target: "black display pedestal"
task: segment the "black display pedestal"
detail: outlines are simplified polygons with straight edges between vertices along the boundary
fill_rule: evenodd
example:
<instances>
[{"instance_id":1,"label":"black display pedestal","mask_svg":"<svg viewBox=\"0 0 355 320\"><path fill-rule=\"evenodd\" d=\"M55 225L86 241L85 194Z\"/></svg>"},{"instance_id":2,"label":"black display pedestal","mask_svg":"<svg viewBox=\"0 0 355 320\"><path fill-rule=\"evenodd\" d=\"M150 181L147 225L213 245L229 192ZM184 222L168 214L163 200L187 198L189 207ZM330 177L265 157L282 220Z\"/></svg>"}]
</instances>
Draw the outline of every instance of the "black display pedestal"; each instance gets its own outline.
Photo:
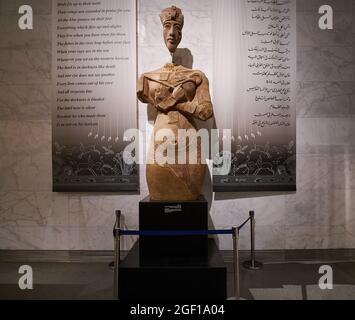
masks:
<instances>
[{"instance_id":1,"label":"black display pedestal","mask_svg":"<svg viewBox=\"0 0 355 320\"><path fill-rule=\"evenodd\" d=\"M151 201L149 197L140 202L139 207L139 227L141 231L182 231L187 230L191 231L208 230L208 202L202 197L196 201L176 202L163 202ZM165 258L170 259L174 257L198 257L207 261L208 245L208 235L201 235L199 236L153 237L140 237L140 253L141 263L151 263L153 257Z\"/></svg>"},{"instance_id":2,"label":"black display pedestal","mask_svg":"<svg viewBox=\"0 0 355 320\"><path fill-rule=\"evenodd\" d=\"M167 301L208 300L225 301L227 296L226 290L227 274L226 266L214 241L208 239L207 235L198 236L176 236L148 237L142 236L130 252L124 261L120 264L118 289L119 299L124 300ZM202 196L199 200L188 202L160 202L152 201L148 198L140 202L140 231L182 231L187 230L199 231L208 229L208 203Z\"/></svg>"}]
</instances>

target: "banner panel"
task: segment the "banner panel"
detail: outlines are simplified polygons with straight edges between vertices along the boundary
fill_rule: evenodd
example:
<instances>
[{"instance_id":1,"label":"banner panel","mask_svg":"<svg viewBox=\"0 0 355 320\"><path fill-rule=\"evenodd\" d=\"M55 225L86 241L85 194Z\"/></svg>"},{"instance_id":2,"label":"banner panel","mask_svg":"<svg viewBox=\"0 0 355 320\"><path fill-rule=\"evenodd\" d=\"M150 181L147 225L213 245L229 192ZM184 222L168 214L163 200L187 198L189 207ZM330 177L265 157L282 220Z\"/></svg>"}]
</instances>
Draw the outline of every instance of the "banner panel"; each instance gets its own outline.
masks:
<instances>
[{"instance_id":1,"label":"banner panel","mask_svg":"<svg viewBox=\"0 0 355 320\"><path fill-rule=\"evenodd\" d=\"M231 133L222 133L222 129L231 129L232 152L222 152L222 141L219 154L214 154L214 191L296 191L296 112L295 108L296 80L296 0L216 0L214 4L214 102L217 127L220 131L220 137L226 139ZM224 161L217 162L223 157Z\"/></svg>"},{"instance_id":2,"label":"banner panel","mask_svg":"<svg viewBox=\"0 0 355 320\"><path fill-rule=\"evenodd\" d=\"M136 72L136 2L131 0L79 1L53 0L53 19L52 32L53 42L52 75L53 79L52 92L53 158L53 189L58 192L83 191L135 191L139 189L138 166L134 163L124 162L124 155L133 160L135 155L124 153L125 147L133 141L123 138L126 129L137 128Z\"/></svg>"}]
</instances>

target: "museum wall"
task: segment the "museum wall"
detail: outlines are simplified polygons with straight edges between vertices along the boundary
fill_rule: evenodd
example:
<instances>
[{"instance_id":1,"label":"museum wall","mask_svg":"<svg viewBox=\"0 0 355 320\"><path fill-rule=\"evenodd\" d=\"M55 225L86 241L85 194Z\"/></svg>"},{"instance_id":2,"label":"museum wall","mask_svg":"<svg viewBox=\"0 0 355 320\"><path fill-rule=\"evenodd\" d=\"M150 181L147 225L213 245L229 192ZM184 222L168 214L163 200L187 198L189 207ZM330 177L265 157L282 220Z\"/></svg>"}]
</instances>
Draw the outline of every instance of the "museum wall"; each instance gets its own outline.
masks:
<instances>
[{"instance_id":1,"label":"museum wall","mask_svg":"<svg viewBox=\"0 0 355 320\"><path fill-rule=\"evenodd\" d=\"M297 55L298 87L297 112L298 166L297 171L298 193L211 194L208 182L205 188L205 196L211 200L211 226L223 228L238 224L247 218L249 209L256 210L257 228L257 249L304 249L355 248L355 2L351 0L338 0L328 1L335 11L335 31L320 31L317 24L318 8L324 3L320 0L297 0L297 26ZM115 209L121 209L124 215L124 225L129 228L138 228L138 202L148 195L145 179L145 168L141 166L141 193L136 195L118 194L66 194L52 193L51 170L51 0L31 0L26 2L34 7L34 31L19 31L17 26L18 16L17 11L23 0L0 0L0 249L87 250L109 250L113 249L112 230ZM186 21L183 41L179 47L189 49L193 57L193 67L205 71L213 88L213 43L212 34L213 23L212 0L175 0L175 4L183 9ZM161 29L157 13L172 2L164 0L139 0L139 50L138 63L139 73L159 68L168 58L159 30ZM144 105L139 104L139 128L149 135L152 130L151 115ZM232 249L229 237L218 239L222 249ZM248 248L248 229L242 231L241 248ZM126 249L132 245L134 238L126 238L124 245Z\"/></svg>"}]
</instances>

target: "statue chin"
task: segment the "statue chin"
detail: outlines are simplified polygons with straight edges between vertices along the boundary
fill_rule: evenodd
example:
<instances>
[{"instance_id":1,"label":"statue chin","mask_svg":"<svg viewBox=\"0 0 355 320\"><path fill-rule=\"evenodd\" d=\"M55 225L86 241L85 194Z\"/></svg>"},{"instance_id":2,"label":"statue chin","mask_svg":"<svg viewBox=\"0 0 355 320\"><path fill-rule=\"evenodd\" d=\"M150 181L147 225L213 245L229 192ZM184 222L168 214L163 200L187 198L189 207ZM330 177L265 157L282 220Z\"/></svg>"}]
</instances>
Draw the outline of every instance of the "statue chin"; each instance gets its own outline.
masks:
<instances>
[{"instance_id":1,"label":"statue chin","mask_svg":"<svg viewBox=\"0 0 355 320\"><path fill-rule=\"evenodd\" d=\"M170 45L168 43L167 47L170 53L172 53L172 54L176 51L177 47L178 46Z\"/></svg>"},{"instance_id":2,"label":"statue chin","mask_svg":"<svg viewBox=\"0 0 355 320\"><path fill-rule=\"evenodd\" d=\"M175 53L175 52L177 49L180 42L180 40L178 43L172 42L166 40L165 42L166 46L168 49L170 53Z\"/></svg>"}]
</instances>

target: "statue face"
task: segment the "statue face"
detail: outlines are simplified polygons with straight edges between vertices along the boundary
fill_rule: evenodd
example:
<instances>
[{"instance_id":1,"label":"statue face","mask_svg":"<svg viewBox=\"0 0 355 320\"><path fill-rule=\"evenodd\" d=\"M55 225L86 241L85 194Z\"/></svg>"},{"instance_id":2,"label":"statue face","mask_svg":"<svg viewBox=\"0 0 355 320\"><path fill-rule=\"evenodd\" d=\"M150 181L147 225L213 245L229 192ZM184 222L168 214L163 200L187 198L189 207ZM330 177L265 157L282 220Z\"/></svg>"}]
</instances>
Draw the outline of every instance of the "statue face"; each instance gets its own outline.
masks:
<instances>
[{"instance_id":1,"label":"statue face","mask_svg":"<svg viewBox=\"0 0 355 320\"><path fill-rule=\"evenodd\" d=\"M182 28L181 24L175 21L166 21L163 26L163 34L165 42L165 43L170 52L173 53L175 52L182 39Z\"/></svg>"}]
</instances>

